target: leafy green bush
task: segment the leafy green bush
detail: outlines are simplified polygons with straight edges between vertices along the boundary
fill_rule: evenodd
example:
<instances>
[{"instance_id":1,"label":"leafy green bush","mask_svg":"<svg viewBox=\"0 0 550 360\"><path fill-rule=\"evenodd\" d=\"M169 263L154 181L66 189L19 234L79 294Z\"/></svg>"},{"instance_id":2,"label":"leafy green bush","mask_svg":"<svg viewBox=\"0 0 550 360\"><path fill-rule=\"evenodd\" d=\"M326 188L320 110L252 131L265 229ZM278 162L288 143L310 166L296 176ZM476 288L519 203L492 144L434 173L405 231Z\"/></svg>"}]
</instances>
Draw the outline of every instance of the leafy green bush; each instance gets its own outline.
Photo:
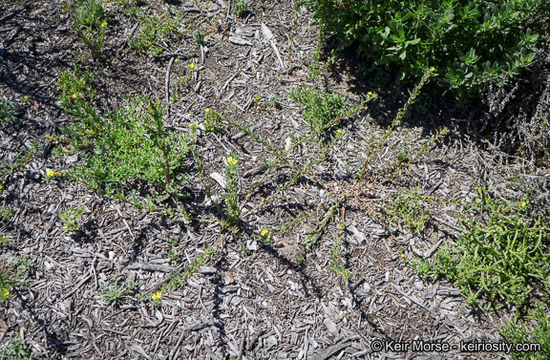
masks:
<instances>
[{"instance_id":1,"label":"leafy green bush","mask_svg":"<svg viewBox=\"0 0 550 360\"><path fill-rule=\"evenodd\" d=\"M466 299L467 304L476 305L482 297L488 300L496 307L512 305L521 310L525 310L529 302L531 293L536 289L550 296L550 246L548 242L550 231L546 218L531 219L525 212L526 202L522 201L517 206L492 199L482 189L478 189L479 195L475 198L472 210L489 216L486 225L481 225L479 220L465 220L466 231L459 236L456 247L442 246L435 255L435 261L415 262L418 271L424 275L432 275L438 278L445 277L459 287Z\"/></svg>"},{"instance_id":2,"label":"leafy green bush","mask_svg":"<svg viewBox=\"0 0 550 360\"><path fill-rule=\"evenodd\" d=\"M185 136L177 136L172 132L165 128L163 121L163 110L160 104L141 97L138 101L129 102L111 115L109 121L104 124L104 135L95 139L94 152L86 156L83 162L75 167L76 174L87 182L91 187L103 189L109 194L120 192L121 186L130 181L144 181L160 188L169 193L175 190L174 186L181 185L185 177L177 170L183 167L183 159L192 149L192 143L191 139L194 135L193 131Z\"/></svg>"},{"instance_id":3,"label":"leafy green bush","mask_svg":"<svg viewBox=\"0 0 550 360\"><path fill-rule=\"evenodd\" d=\"M136 101L130 101L106 117L100 115L94 105L95 95L93 88L94 74L75 68L74 72L66 71L59 75L57 85L60 91L59 98L62 110L74 116L74 121L63 129L68 138L73 151L81 151L81 161L74 166L72 173L92 187L104 191L109 195L120 195L124 198L126 186L133 182L147 183L164 191L164 195L180 191L185 177L181 170L184 156L194 151L195 128L185 135L177 136L174 132L166 128L163 121L164 109L161 104L141 95Z\"/></svg>"},{"instance_id":4,"label":"leafy green bush","mask_svg":"<svg viewBox=\"0 0 550 360\"><path fill-rule=\"evenodd\" d=\"M323 31L335 34L344 47L356 46L360 55L373 60L375 65L396 65L400 70L401 79L415 81L421 77L425 68L434 66L439 74L438 82L444 90L449 89L460 98L479 96L490 82L500 86L532 63L535 55L535 47L538 36L532 31L541 26L550 13L550 3L546 0L443 0L436 1L414 0L359 0L308 0L307 3L316 9L315 17L320 21Z\"/></svg>"}]
</instances>

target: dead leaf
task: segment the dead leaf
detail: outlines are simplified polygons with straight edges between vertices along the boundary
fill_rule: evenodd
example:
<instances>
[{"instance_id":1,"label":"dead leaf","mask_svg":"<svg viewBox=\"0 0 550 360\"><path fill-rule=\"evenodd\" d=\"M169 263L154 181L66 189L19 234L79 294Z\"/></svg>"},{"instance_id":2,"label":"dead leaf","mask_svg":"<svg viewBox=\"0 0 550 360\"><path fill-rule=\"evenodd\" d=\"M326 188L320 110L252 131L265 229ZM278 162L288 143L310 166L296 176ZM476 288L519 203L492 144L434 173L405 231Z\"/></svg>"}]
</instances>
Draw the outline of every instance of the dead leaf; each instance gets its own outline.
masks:
<instances>
[{"instance_id":1,"label":"dead leaf","mask_svg":"<svg viewBox=\"0 0 550 360\"><path fill-rule=\"evenodd\" d=\"M226 272L224 278L226 285L230 285L234 283L235 281L234 277L233 276L230 272Z\"/></svg>"}]
</instances>

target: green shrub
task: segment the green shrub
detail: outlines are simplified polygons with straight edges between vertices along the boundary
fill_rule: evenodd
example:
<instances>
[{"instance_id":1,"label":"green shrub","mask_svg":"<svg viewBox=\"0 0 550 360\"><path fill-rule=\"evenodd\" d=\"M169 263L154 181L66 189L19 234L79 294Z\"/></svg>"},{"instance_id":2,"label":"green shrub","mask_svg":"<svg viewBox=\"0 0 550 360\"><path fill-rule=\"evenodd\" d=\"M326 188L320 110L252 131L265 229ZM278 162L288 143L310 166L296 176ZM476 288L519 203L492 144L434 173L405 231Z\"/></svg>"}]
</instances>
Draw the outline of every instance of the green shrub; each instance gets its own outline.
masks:
<instances>
[{"instance_id":1,"label":"green shrub","mask_svg":"<svg viewBox=\"0 0 550 360\"><path fill-rule=\"evenodd\" d=\"M173 132L165 128L163 121L163 109L160 104L143 97L136 101L130 102L113 113L104 125L104 135L95 139L93 154L86 155L84 161L75 167L76 175L86 181L91 187L102 189L109 194L120 193L127 182L140 181L149 183L169 193L175 190L180 186L186 177L177 170L183 168L183 159L192 149L191 139L194 135L194 131L184 136L178 136Z\"/></svg>"},{"instance_id":2,"label":"green shrub","mask_svg":"<svg viewBox=\"0 0 550 360\"><path fill-rule=\"evenodd\" d=\"M465 220L466 231L460 235L455 247L444 245L437 252L433 261L415 262L416 269L423 275L432 275L438 278L445 277L456 285L461 291L469 305L479 305L480 299L487 299L496 307L512 305L521 310L526 310L534 290L550 295L550 245L548 241L550 229L545 218L531 219L524 211L526 204L523 200L517 205L495 200L487 196L484 190L478 189L479 195L474 200L473 210L490 216L485 225L477 219Z\"/></svg>"},{"instance_id":3,"label":"green shrub","mask_svg":"<svg viewBox=\"0 0 550 360\"><path fill-rule=\"evenodd\" d=\"M500 85L533 62L537 37L532 30L540 27L550 12L550 3L546 0L446 0L442 1L404 0L310 0L306 2L316 9L315 17L321 22L322 30L334 34L344 47L355 46L361 56L373 60L374 65L394 65L399 68L401 79L416 81L421 77L425 68L434 66L439 74L438 83L444 90L449 89L458 97L462 99L481 95L489 83Z\"/></svg>"},{"instance_id":4,"label":"green shrub","mask_svg":"<svg viewBox=\"0 0 550 360\"><path fill-rule=\"evenodd\" d=\"M74 72L66 71L59 75L57 85L60 91L59 100L64 111L74 116L74 121L63 129L68 138L73 151L81 151L80 160L70 172L81 179L91 187L102 190L109 195L118 195L125 198L127 186L133 183L150 184L162 191L164 196L168 194L178 195L186 176L183 172L183 158L190 152L194 153L195 128L185 135L176 135L174 131L167 129L163 122L164 108L160 103L143 96L138 97L135 101L130 101L105 117L100 115L94 105L95 95L93 88L94 75L76 68Z\"/></svg>"}]
</instances>

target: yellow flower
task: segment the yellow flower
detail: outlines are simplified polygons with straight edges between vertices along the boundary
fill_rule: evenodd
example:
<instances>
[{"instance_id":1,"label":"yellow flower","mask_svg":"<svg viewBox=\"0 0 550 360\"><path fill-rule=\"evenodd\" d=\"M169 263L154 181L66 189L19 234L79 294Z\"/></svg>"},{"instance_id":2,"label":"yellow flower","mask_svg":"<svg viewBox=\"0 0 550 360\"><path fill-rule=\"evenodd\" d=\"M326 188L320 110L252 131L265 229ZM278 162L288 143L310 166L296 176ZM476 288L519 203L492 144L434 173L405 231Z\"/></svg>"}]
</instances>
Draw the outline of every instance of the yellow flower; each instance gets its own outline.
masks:
<instances>
[{"instance_id":1,"label":"yellow flower","mask_svg":"<svg viewBox=\"0 0 550 360\"><path fill-rule=\"evenodd\" d=\"M191 123L189 126L191 130L196 130L198 127L199 126L195 123Z\"/></svg>"},{"instance_id":2,"label":"yellow flower","mask_svg":"<svg viewBox=\"0 0 550 360\"><path fill-rule=\"evenodd\" d=\"M3 188L3 187L0 183L0 190L4 189Z\"/></svg>"},{"instance_id":3,"label":"yellow flower","mask_svg":"<svg viewBox=\"0 0 550 360\"><path fill-rule=\"evenodd\" d=\"M341 135L342 134L342 130L341 129L337 129L337 135Z\"/></svg>"},{"instance_id":4,"label":"yellow flower","mask_svg":"<svg viewBox=\"0 0 550 360\"><path fill-rule=\"evenodd\" d=\"M373 94L370 90L367 94L369 97L373 95Z\"/></svg>"},{"instance_id":5,"label":"yellow flower","mask_svg":"<svg viewBox=\"0 0 550 360\"><path fill-rule=\"evenodd\" d=\"M261 236L266 236L269 232L269 230L268 229L264 229L263 231L262 229Z\"/></svg>"},{"instance_id":6,"label":"yellow flower","mask_svg":"<svg viewBox=\"0 0 550 360\"><path fill-rule=\"evenodd\" d=\"M187 68L192 71L194 71L195 67L195 64L193 63L189 63L188 65L187 63Z\"/></svg>"},{"instance_id":7,"label":"yellow flower","mask_svg":"<svg viewBox=\"0 0 550 360\"><path fill-rule=\"evenodd\" d=\"M527 204L526 201L521 201L520 204L521 208L525 208Z\"/></svg>"},{"instance_id":8,"label":"yellow flower","mask_svg":"<svg viewBox=\"0 0 550 360\"><path fill-rule=\"evenodd\" d=\"M53 138L51 135L47 134L45 134L45 137L48 139L52 140Z\"/></svg>"},{"instance_id":9,"label":"yellow flower","mask_svg":"<svg viewBox=\"0 0 550 360\"><path fill-rule=\"evenodd\" d=\"M73 93L72 96L73 99L76 99L77 98L77 94L75 93Z\"/></svg>"},{"instance_id":10,"label":"yellow flower","mask_svg":"<svg viewBox=\"0 0 550 360\"><path fill-rule=\"evenodd\" d=\"M109 24L105 21L103 21L101 25L102 28L104 28Z\"/></svg>"},{"instance_id":11,"label":"yellow flower","mask_svg":"<svg viewBox=\"0 0 550 360\"><path fill-rule=\"evenodd\" d=\"M237 165L238 161L237 158L233 157L234 156L229 156L227 159L227 163L230 165Z\"/></svg>"},{"instance_id":12,"label":"yellow flower","mask_svg":"<svg viewBox=\"0 0 550 360\"><path fill-rule=\"evenodd\" d=\"M206 108L205 111L205 115L208 116L210 115L211 111L211 109L210 108Z\"/></svg>"},{"instance_id":13,"label":"yellow flower","mask_svg":"<svg viewBox=\"0 0 550 360\"><path fill-rule=\"evenodd\" d=\"M5 297L9 296L10 293L8 289L2 289L2 293L3 297Z\"/></svg>"},{"instance_id":14,"label":"yellow flower","mask_svg":"<svg viewBox=\"0 0 550 360\"><path fill-rule=\"evenodd\" d=\"M27 100L29 99L29 96L24 96L24 99Z\"/></svg>"},{"instance_id":15,"label":"yellow flower","mask_svg":"<svg viewBox=\"0 0 550 360\"><path fill-rule=\"evenodd\" d=\"M161 299L161 298L163 294L163 292L159 291L155 291L157 292L154 292L151 296L152 299L156 301L157 300Z\"/></svg>"},{"instance_id":16,"label":"yellow flower","mask_svg":"<svg viewBox=\"0 0 550 360\"><path fill-rule=\"evenodd\" d=\"M435 67L431 66L433 67L430 67L430 71L432 72L435 71Z\"/></svg>"},{"instance_id":17,"label":"yellow flower","mask_svg":"<svg viewBox=\"0 0 550 360\"><path fill-rule=\"evenodd\" d=\"M48 170L46 174L47 178L50 178L60 175L59 173L53 170Z\"/></svg>"}]
</instances>

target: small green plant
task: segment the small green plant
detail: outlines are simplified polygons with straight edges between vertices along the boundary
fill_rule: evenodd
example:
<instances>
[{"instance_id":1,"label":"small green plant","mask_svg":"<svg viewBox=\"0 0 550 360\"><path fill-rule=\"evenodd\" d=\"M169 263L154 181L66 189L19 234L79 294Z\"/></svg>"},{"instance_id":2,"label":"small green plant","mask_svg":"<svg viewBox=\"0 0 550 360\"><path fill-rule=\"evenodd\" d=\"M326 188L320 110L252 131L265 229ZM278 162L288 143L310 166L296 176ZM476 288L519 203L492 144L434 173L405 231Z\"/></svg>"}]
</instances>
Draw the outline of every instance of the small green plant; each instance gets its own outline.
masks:
<instances>
[{"instance_id":1,"label":"small green plant","mask_svg":"<svg viewBox=\"0 0 550 360\"><path fill-rule=\"evenodd\" d=\"M344 267L341 262L341 253L343 245L343 238L347 223L343 222L338 225L338 234L339 240L333 251L333 252L330 270L337 275L342 277L347 283L351 276L350 271Z\"/></svg>"},{"instance_id":2,"label":"small green plant","mask_svg":"<svg viewBox=\"0 0 550 360\"><path fill-rule=\"evenodd\" d=\"M129 277L125 279L119 276L115 277L111 283L103 288L103 295L106 300L115 305L119 305L125 303L132 302L137 290L137 286L133 279Z\"/></svg>"},{"instance_id":3,"label":"small green plant","mask_svg":"<svg viewBox=\"0 0 550 360\"><path fill-rule=\"evenodd\" d=\"M226 158L226 193L225 198L227 221L226 227L235 233L238 232L238 228L240 215L239 198L238 193L240 188L238 181L239 177L238 172L238 158L231 155Z\"/></svg>"},{"instance_id":4,"label":"small green plant","mask_svg":"<svg viewBox=\"0 0 550 360\"><path fill-rule=\"evenodd\" d=\"M78 221L84 210L84 206L79 209L69 208L59 212L59 217L63 220L64 224L64 228L66 232L76 231L80 230L80 225L79 227Z\"/></svg>"},{"instance_id":5,"label":"small green plant","mask_svg":"<svg viewBox=\"0 0 550 360\"><path fill-rule=\"evenodd\" d=\"M247 0L237 0L237 1L235 4L235 13L240 17L244 17L248 12L248 5L246 1Z\"/></svg>"},{"instance_id":6,"label":"small green plant","mask_svg":"<svg viewBox=\"0 0 550 360\"><path fill-rule=\"evenodd\" d=\"M196 43L200 45L204 44L205 37L203 33L198 29L195 29L192 34L195 42Z\"/></svg>"},{"instance_id":7,"label":"small green plant","mask_svg":"<svg viewBox=\"0 0 550 360\"><path fill-rule=\"evenodd\" d=\"M512 351L512 359L517 360L545 360L550 358L550 316L545 313L541 304L535 308L532 314L524 319L518 319L514 321L508 321L505 327L500 329L501 335L505 337L508 342L514 345L519 344L529 344L534 347L525 350L525 352Z\"/></svg>"},{"instance_id":8,"label":"small green plant","mask_svg":"<svg viewBox=\"0 0 550 360\"><path fill-rule=\"evenodd\" d=\"M169 241L173 248L169 250L169 255L173 263L179 263L181 259L181 254L178 250L174 249L178 246L178 244L177 240L172 239Z\"/></svg>"},{"instance_id":9,"label":"small green plant","mask_svg":"<svg viewBox=\"0 0 550 360\"><path fill-rule=\"evenodd\" d=\"M0 222L8 223L13 215L13 210L7 207L0 206Z\"/></svg>"},{"instance_id":10,"label":"small green plant","mask_svg":"<svg viewBox=\"0 0 550 360\"><path fill-rule=\"evenodd\" d=\"M363 108L368 100L362 101L360 105L350 108L342 95L322 92L313 87L309 87L302 85L292 90L289 98L304 105L304 110L303 115L310 128L311 132L319 139L346 118Z\"/></svg>"},{"instance_id":11,"label":"small green plant","mask_svg":"<svg viewBox=\"0 0 550 360\"><path fill-rule=\"evenodd\" d=\"M185 135L177 136L171 131L165 128L163 120L164 110L160 103L151 100L145 97L141 97L134 101L130 101L120 108L112 113L107 120L101 120L103 125L101 130L104 134L100 137L95 137L90 145L95 150L90 153L83 154L83 160L72 169L71 173L81 179L91 187L103 191L109 195L116 195L125 199L125 194L131 192L126 188L131 182L140 184L147 183L161 190L164 195L179 196L182 184L187 176L180 171L184 157L192 150L193 143L191 139L195 136L194 130ZM88 124L81 124L80 133L88 131ZM150 203L152 199L148 198L148 206L153 207Z\"/></svg>"},{"instance_id":12,"label":"small green plant","mask_svg":"<svg viewBox=\"0 0 550 360\"><path fill-rule=\"evenodd\" d=\"M76 149L89 146L90 141L94 138L102 135L104 131L104 121L98 113L94 106L96 92L93 87L96 74L80 70L76 65L73 71L64 71L58 75L57 87L60 91L59 100L61 104L61 108L67 113L75 117L75 122L64 128L64 132L71 138L72 142Z\"/></svg>"},{"instance_id":13,"label":"small green plant","mask_svg":"<svg viewBox=\"0 0 550 360\"><path fill-rule=\"evenodd\" d=\"M187 70L183 76L179 80L177 84L177 93L173 94L172 95L172 99L175 100L180 96L181 96L184 90L189 86L190 80L193 74L196 70L196 65L192 62L186 65Z\"/></svg>"},{"instance_id":14,"label":"small green plant","mask_svg":"<svg viewBox=\"0 0 550 360\"><path fill-rule=\"evenodd\" d=\"M0 125L8 125L12 123L21 113L20 109L20 105L14 102L3 99L0 102Z\"/></svg>"},{"instance_id":15,"label":"small green plant","mask_svg":"<svg viewBox=\"0 0 550 360\"><path fill-rule=\"evenodd\" d=\"M221 127L221 115L215 111L210 109L211 108L207 108L206 110L205 108L205 118L204 129L207 131L212 132L216 132L220 131Z\"/></svg>"},{"instance_id":16,"label":"small green plant","mask_svg":"<svg viewBox=\"0 0 550 360\"><path fill-rule=\"evenodd\" d=\"M528 303L530 295L535 288L550 295L550 247L547 241L550 235L550 229L544 218L532 219L525 216L521 210L522 205L515 205L491 199L484 190L478 189L478 195L473 201L472 211L488 216L485 225L477 219L464 220L464 226L467 230L459 237L456 247L445 245L440 248L432 262L415 263L420 273L438 278L445 277L459 287L469 305L479 305L480 299L488 299L493 307L512 305L522 311Z\"/></svg>"},{"instance_id":17,"label":"small green plant","mask_svg":"<svg viewBox=\"0 0 550 360\"><path fill-rule=\"evenodd\" d=\"M188 266L186 266L182 272L177 272L171 275L169 281L162 285L160 292L165 293L175 290L183 285L183 283L200 270L201 267L211 258L212 254L219 250L219 245L215 245L213 246L209 246L205 248L203 253L202 253Z\"/></svg>"},{"instance_id":18,"label":"small green plant","mask_svg":"<svg viewBox=\"0 0 550 360\"><path fill-rule=\"evenodd\" d=\"M124 10L125 14L130 15L134 15L138 13L139 11L139 7L137 7L143 4L144 3L140 0L110 0L117 3L121 5Z\"/></svg>"},{"instance_id":19,"label":"small green plant","mask_svg":"<svg viewBox=\"0 0 550 360\"><path fill-rule=\"evenodd\" d=\"M163 49L160 42L168 40L173 37L179 37L180 35L178 28L180 24L178 19L173 19L167 15L160 16L144 14L140 16L140 29L136 36L132 39L129 42L130 47L138 51L145 51L151 55L156 56L162 53Z\"/></svg>"},{"instance_id":20,"label":"small green plant","mask_svg":"<svg viewBox=\"0 0 550 360\"><path fill-rule=\"evenodd\" d=\"M75 29L78 37L91 52L92 57L96 59L100 57L104 45L106 34L106 29L108 25L107 12L106 7L103 0L78 0L76 3L76 10L71 12L75 25Z\"/></svg>"},{"instance_id":21,"label":"small green plant","mask_svg":"<svg viewBox=\"0 0 550 360\"><path fill-rule=\"evenodd\" d=\"M19 360L30 360L35 359L35 356L27 343L23 339L17 338L19 339L11 339L5 342L0 350L0 359Z\"/></svg>"},{"instance_id":22,"label":"small green plant","mask_svg":"<svg viewBox=\"0 0 550 360\"><path fill-rule=\"evenodd\" d=\"M400 194L385 208L388 223L392 225L401 224L405 224L411 233L419 234L423 232L427 223L430 219L429 214L424 208L422 199L418 194L417 189L415 189L405 196Z\"/></svg>"},{"instance_id":23,"label":"small green plant","mask_svg":"<svg viewBox=\"0 0 550 360\"><path fill-rule=\"evenodd\" d=\"M9 242L9 240L8 236L4 235L3 235L1 236L0 237L0 247L4 245L7 245Z\"/></svg>"},{"instance_id":24,"label":"small green plant","mask_svg":"<svg viewBox=\"0 0 550 360\"><path fill-rule=\"evenodd\" d=\"M28 287L28 279L26 279L25 275L30 269L32 265L29 259L24 257L17 257L11 259L5 263L0 264L0 301L8 301L11 297L11 290L16 286Z\"/></svg>"}]
</instances>

